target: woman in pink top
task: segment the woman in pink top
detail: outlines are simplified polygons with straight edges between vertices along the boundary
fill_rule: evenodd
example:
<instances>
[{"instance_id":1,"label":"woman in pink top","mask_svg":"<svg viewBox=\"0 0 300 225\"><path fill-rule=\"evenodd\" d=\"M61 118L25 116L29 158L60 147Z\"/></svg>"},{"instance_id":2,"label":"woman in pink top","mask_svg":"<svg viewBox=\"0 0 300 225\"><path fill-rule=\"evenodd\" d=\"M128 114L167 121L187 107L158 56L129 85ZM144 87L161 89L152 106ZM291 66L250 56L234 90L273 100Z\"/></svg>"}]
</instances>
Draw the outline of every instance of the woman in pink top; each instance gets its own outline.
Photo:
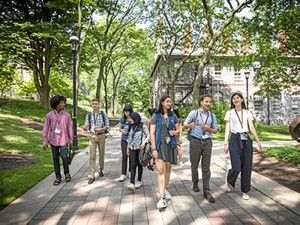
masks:
<instances>
[{"instance_id":1,"label":"woman in pink top","mask_svg":"<svg viewBox=\"0 0 300 225\"><path fill-rule=\"evenodd\" d=\"M65 177L65 181L68 182L71 180L71 176L69 172L68 158L68 153L67 148L68 142L72 143L73 139L73 135L72 124L70 114L64 111L64 107L66 103L66 99L64 96L56 95L50 99L50 104L53 110L46 115L42 136L43 136L43 147L46 151L49 143L51 145L54 168L56 178L52 185L56 186L61 183L61 176L59 156L63 159L63 166Z\"/></svg>"}]
</instances>

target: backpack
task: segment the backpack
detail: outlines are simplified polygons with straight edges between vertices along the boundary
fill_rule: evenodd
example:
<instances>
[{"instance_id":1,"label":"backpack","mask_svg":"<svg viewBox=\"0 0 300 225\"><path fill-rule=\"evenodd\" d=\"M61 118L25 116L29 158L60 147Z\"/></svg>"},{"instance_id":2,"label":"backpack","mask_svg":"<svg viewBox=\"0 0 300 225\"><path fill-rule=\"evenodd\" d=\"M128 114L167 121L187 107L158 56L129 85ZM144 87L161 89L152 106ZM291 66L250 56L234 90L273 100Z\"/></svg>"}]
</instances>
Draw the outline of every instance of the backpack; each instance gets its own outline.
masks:
<instances>
[{"instance_id":1,"label":"backpack","mask_svg":"<svg viewBox=\"0 0 300 225\"><path fill-rule=\"evenodd\" d=\"M144 149L142 150L140 150L139 155L139 161L142 166L145 167L148 165L153 157L151 147L151 143L148 141L145 145ZM143 134L144 132L142 127L141 143L143 140Z\"/></svg>"},{"instance_id":2,"label":"backpack","mask_svg":"<svg viewBox=\"0 0 300 225\"><path fill-rule=\"evenodd\" d=\"M91 117L92 113L90 113L92 112L88 113L89 128L90 131L91 128ZM103 123L104 121L104 126L106 126L106 122L105 118L104 113L103 111L100 111L102 117ZM109 131L110 130L106 129L105 134L109 133Z\"/></svg>"}]
</instances>

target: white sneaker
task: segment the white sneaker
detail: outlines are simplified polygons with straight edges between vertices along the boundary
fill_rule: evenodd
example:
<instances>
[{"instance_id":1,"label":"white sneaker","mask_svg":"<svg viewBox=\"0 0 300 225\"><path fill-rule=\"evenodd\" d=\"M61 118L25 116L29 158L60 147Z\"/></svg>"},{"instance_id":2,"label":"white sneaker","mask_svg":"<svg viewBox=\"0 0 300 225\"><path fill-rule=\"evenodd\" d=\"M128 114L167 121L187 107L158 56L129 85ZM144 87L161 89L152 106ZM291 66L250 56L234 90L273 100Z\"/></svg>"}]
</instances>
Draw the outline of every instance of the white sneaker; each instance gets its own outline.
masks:
<instances>
[{"instance_id":1,"label":"white sneaker","mask_svg":"<svg viewBox=\"0 0 300 225\"><path fill-rule=\"evenodd\" d=\"M160 209L167 207L167 203L166 202L162 197L157 203L157 208Z\"/></svg>"},{"instance_id":2,"label":"white sneaker","mask_svg":"<svg viewBox=\"0 0 300 225\"><path fill-rule=\"evenodd\" d=\"M122 174L119 179L120 182L124 182L122 181L126 180L126 175Z\"/></svg>"},{"instance_id":3,"label":"white sneaker","mask_svg":"<svg viewBox=\"0 0 300 225\"><path fill-rule=\"evenodd\" d=\"M168 200L170 200L172 197L170 193L169 193L167 189L165 189L164 198Z\"/></svg>"},{"instance_id":4,"label":"white sneaker","mask_svg":"<svg viewBox=\"0 0 300 225\"><path fill-rule=\"evenodd\" d=\"M141 181L137 181L134 186L135 186L135 189L138 189L142 186L142 182Z\"/></svg>"},{"instance_id":5,"label":"white sneaker","mask_svg":"<svg viewBox=\"0 0 300 225\"><path fill-rule=\"evenodd\" d=\"M184 167L185 165L183 161L179 161L181 162L179 163L181 167Z\"/></svg>"},{"instance_id":6,"label":"white sneaker","mask_svg":"<svg viewBox=\"0 0 300 225\"><path fill-rule=\"evenodd\" d=\"M129 183L129 186L128 184L127 188L129 191L134 191L135 189L135 185L133 183Z\"/></svg>"},{"instance_id":7,"label":"white sneaker","mask_svg":"<svg viewBox=\"0 0 300 225\"><path fill-rule=\"evenodd\" d=\"M249 196L248 193L242 193L242 198L245 200L249 200Z\"/></svg>"}]
</instances>

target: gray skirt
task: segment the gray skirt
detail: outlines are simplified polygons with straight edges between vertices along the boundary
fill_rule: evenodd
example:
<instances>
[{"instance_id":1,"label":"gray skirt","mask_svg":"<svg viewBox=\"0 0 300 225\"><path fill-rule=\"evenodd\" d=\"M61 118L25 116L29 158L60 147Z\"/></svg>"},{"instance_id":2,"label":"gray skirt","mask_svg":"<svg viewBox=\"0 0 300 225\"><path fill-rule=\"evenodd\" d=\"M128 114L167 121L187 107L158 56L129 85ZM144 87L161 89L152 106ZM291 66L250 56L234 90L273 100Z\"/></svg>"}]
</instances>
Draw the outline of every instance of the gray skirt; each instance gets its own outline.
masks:
<instances>
[{"instance_id":1,"label":"gray skirt","mask_svg":"<svg viewBox=\"0 0 300 225\"><path fill-rule=\"evenodd\" d=\"M158 158L166 162L168 162L172 164L177 165L177 146L173 148L172 148L170 143L168 144L165 142L161 142L161 148L159 152L158 150Z\"/></svg>"}]
</instances>

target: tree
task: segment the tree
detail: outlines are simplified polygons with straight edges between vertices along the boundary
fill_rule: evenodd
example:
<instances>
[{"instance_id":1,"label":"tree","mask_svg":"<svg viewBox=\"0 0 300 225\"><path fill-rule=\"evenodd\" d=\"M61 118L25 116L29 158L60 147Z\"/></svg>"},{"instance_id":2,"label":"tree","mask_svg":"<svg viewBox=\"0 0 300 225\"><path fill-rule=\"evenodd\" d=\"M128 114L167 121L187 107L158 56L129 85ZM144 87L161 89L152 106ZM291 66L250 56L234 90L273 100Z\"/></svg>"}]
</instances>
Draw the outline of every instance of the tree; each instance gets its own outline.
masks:
<instances>
[{"instance_id":1,"label":"tree","mask_svg":"<svg viewBox=\"0 0 300 225\"><path fill-rule=\"evenodd\" d=\"M99 75L97 81L96 98L100 99L101 82L107 82L107 80L104 73L109 71L107 68L110 58L115 50L118 46L120 42L122 37L126 31L128 29L137 22L142 14L142 10L141 6L142 2L141 0L114 0L112 1L100 1L97 6L99 15L102 19L97 24L93 26L91 33L93 37L93 43L92 45L98 48L97 58L99 62ZM108 109L108 97L107 95L104 96L106 112Z\"/></svg>"},{"instance_id":2,"label":"tree","mask_svg":"<svg viewBox=\"0 0 300 225\"><path fill-rule=\"evenodd\" d=\"M174 22L170 23L171 27L170 31L174 30L177 31L177 21L180 21L180 18L188 18L192 27L198 28L192 30L192 37L202 37L197 39L196 44L194 48L202 51L199 55L197 73L193 85L193 106L194 108L198 107L199 101L198 102L199 97L200 87L205 67L209 62L213 55L221 54L230 50L235 50L229 46L236 44L236 41L233 40L233 35L237 36L239 32L230 30L231 26L235 25L235 28L238 28L235 23L236 14L240 12L247 7L253 2L252 0L234 1L226 0L228 1L218 0L214 1L200 0L189 0L183 2L179 0L174 0L170 1L157 1L154 3L163 9L167 4L175 12L172 17ZM170 32L165 36L168 38L173 38ZM181 37L185 37L182 34Z\"/></svg>"},{"instance_id":3,"label":"tree","mask_svg":"<svg viewBox=\"0 0 300 225\"><path fill-rule=\"evenodd\" d=\"M255 2L251 8L251 11L253 15L251 18L245 18L243 27L251 38L252 45L255 46L256 51L253 54L252 58L260 61L261 67L255 77L256 84L260 85L262 90L262 95L266 95L269 97L278 97L282 91L290 91L296 93L300 93L300 89L296 87L300 87L300 75L299 71L300 67L300 61L299 57L300 51L299 38L300 34L299 23L300 11L299 2L294 0L289 1L285 0L281 0L271 1L264 0Z\"/></svg>"},{"instance_id":4,"label":"tree","mask_svg":"<svg viewBox=\"0 0 300 225\"><path fill-rule=\"evenodd\" d=\"M5 65L1 64L0 67L0 88L1 96L3 96L5 91L9 91L12 87L13 85L17 84L19 79L18 80L19 76L16 72L13 66Z\"/></svg>"},{"instance_id":5,"label":"tree","mask_svg":"<svg viewBox=\"0 0 300 225\"><path fill-rule=\"evenodd\" d=\"M65 52L69 52L69 46L65 44L70 36L68 28L74 26L77 13L73 10L74 6L74 1L69 0L65 1L53 0L30 0L26 1L0 0L0 8L1 12L6 12L0 14L0 53L10 56L10 60L29 69L33 72L33 76L36 89L40 96L40 105L46 108L49 104L49 99L50 89L49 81L52 68L59 64L63 64L63 58L66 57Z\"/></svg>"}]
</instances>

